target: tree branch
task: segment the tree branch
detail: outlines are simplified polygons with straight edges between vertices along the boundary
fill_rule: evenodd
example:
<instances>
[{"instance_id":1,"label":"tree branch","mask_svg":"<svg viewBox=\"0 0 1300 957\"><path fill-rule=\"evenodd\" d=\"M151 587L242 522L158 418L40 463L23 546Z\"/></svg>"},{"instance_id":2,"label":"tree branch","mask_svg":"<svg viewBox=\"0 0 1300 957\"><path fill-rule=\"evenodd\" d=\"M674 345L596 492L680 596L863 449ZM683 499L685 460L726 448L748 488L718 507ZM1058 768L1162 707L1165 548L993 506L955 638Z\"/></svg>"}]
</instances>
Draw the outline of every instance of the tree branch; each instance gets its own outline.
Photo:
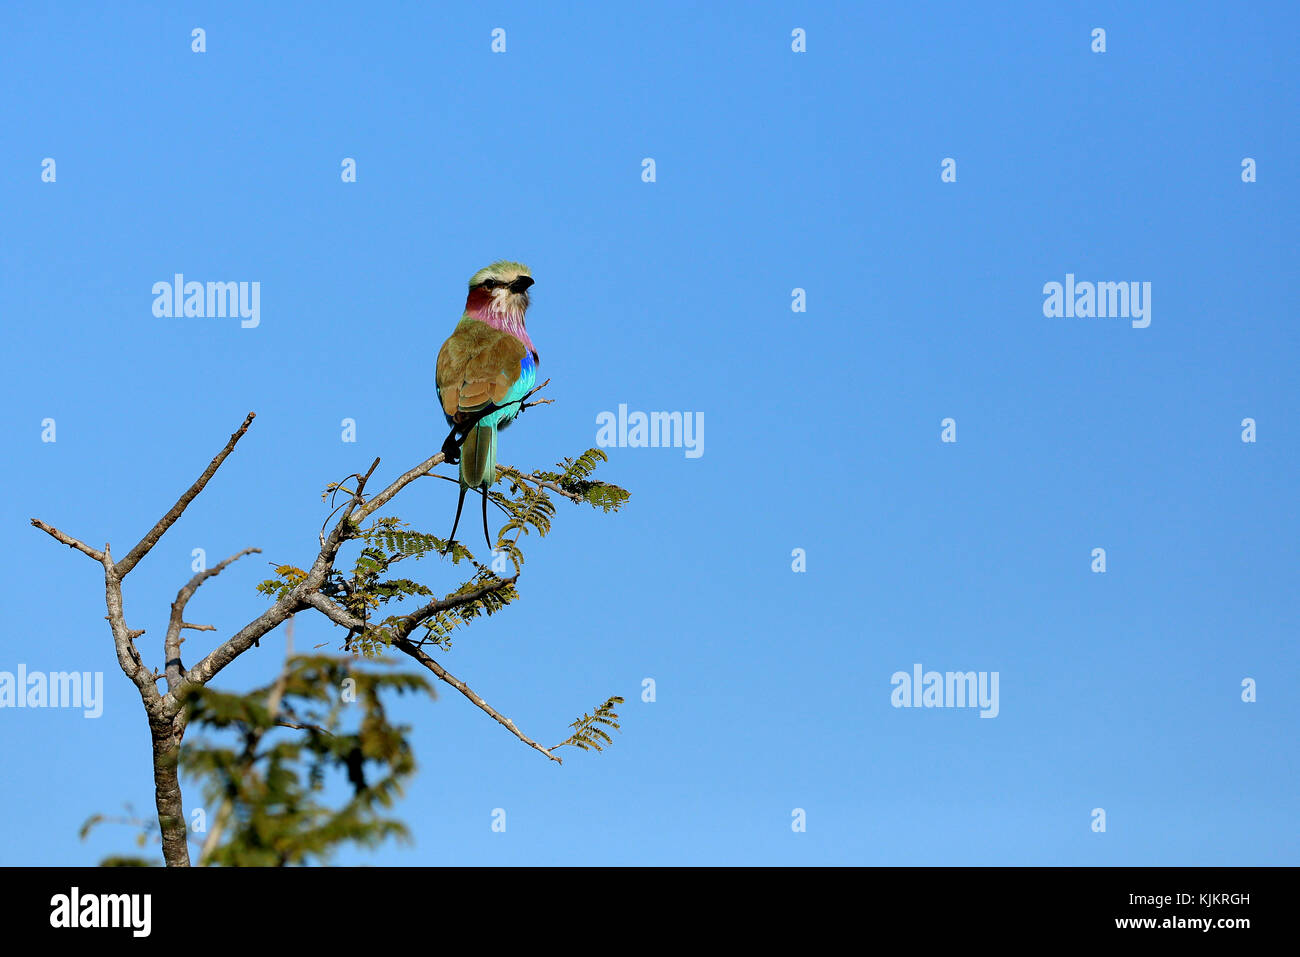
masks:
<instances>
[{"instance_id":1,"label":"tree branch","mask_svg":"<svg viewBox=\"0 0 1300 957\"><path fill-rule=\"evenodd\" d=\"M512 577L491 583L479 589L426 605L410 616L393 630L392 645L414 659L442 680L458 690L473 703L523 742L557 763L562 763L562 759L556 756L548 749L521 732L509 718L505 718L463 682L450 673L406 636L423 620L436 611L465 604L515 581ZM366 623L318 592L307 597L307 603L341 626L360 631L365 629Z\"/></svg>"},{"instance_id":2,"label":"tree branch","mask_svg":"<svg viewBox=\"0 0 1300 957\"><path fill-rule=\"evenodd\" d=\"M107 544L103 558L105 585L106 617L110 624L117 658L122 671L137 687L148 710L156 706L160 697L155 686L151 670L145 668L133 642L144 630L131 630L125 621L121 581Z\"/></svg>"},{"instance_id":3,"label":"tree branch","mask_svg":"<svg viewBox=\"0 0 1300 957\"><path fill-rule=\"evenodd\" d=\"M581 495L567 491L554 482L540 479L533 475L512 467L498 465L498 471L502 474L513 479L524 481L552 491L577 503L583 503L586 499Z\"/></svg>"},{"instance_id":4,"label":"tree branch","mask_svg":"<svg viewBox=\"0 0 1300 957\"><path fill-rule=\"evenodd\" d=\"M203 685L268 632L296 612L313 604L311 600L328 577L340 547L352 536L360 522L381 508L410 483L430 472L446 459L441 450L399 476L387 487L369 499L364 498L364 488L380 462L376 458L365 475L359 475L356 488L328 536L322 539L319 552L305 579L258 618L251 622L189 670L174 689L169 687L168 708L178 708L180 700L191 688ZM198 493L240 438L253 417L251 412L244 424L196 483L133 552L144 546L141 557ZM524 401L546 386L549 378L518 400L521 409L547 403L551 400ZM436 602L424 607L425 618L438 610ZM456 603L463 604L472 601L473 597L463 597Z\"/></svg>"},{"instance_id":5,"label":"tree branch","mask_svg":"<svg viewBox=\"0 0 1300 957\"><path fill-rule=\"evenodd\" d=\"M186 671L179 654L184 629L213 631L217 628L184 621L185 606L200 586L239 558L262 550L250 547L193 576L176 594L164 639L165 666L162 675L145 666L133 642L145 631L128 627L123 608L122 581L149 552L203 490L247 431L256 415L251 411L202 473L119 563L114 561L107 543L102 552L34 517L30 522L59 542L100 562L104 569L106 607L119 665L139 690L148 717L153 744L155 796L165 861L171 866L189 865L189 848L177 768L187 715L182 706L187 695L203 686L262 637L309 606L349 629L366 631L368 624L319 592L334 576L334 563L344 542L363 536L360 526L407 486L446 461L442 450L395 478L386 488L367 499L364 492L380 461L376 459L365 474L357 474L354 490L339 485L334 491L350 498L324 522L326 528L338 516L327 536L322 526L319 551L305 576L264 611ZM475 602L496 591L515 585L518 575L492 579L472 589L432 601L401 617L387 630L390 643L458 691L524 743L559 764L563 760L526 735L465 684L441 666L410 638L414 630L436 614ZM330 733L325 729L301 723L293 713L281 713L286 671L272 690L268 706L276 726ZM583 498L544 479L513 469L502 469L507 475L579 502ZM200 864L213 853L230 810L224 808L201 851ZM548 385L548 379L514 402L520 410L551 403L550 399L527 401ZM160 694L155 681L166 677L166 694Z\"/></svg>"},{"instance_id":6,"label":"tree branch","mask_svg":"<svg viewBox=\"0 0 1300 957\"><path fill-rule=\"evenodd\" d=\"M243 627L224 643L212 651L193 667L186 671L175 689L170 689L165 699L170 710L175 713L186 694L204 685L227 665L266 634L307 605L300 594L301 584L297 589L276 602L261 615Z\"/></svg>"},{"instance_id":7,"label":"tree branch","mask_svg":"<svg viewBox=\"0 0 1300 957\"><path fill-rule=\"evenodd\" d=\"M250 411L238 430L232 434L226 445L213 459L200 476L170 509L130 551L117 566L118 577L123 579L152 548L166 531L177 521L188 505L203 489L246 432L256 414Z\"/></svg>"},{"instance_id":8,"label":"tree branch","mask_svg":"<svg viewBox=\"0 0 1300 957\"><path fill-rule=\"evenodd\" d=\"M388 502L409 483L426 474L446 459L442 452L438 452L418 465L399 476L391 485L364 503L357 516L357 521L363 520ZM360 487L357 494L360 497Z\"/></svg>"},{"instance_id":9,"label":"tree branch","mask_svg":"<svg viewBox=\"0 0 1300 957\"><path fill-rule=\"evenodd\" d=\"M487 582L479 587L466 592L458 593L430 602L404 617L404 621L395 628L393 633L404 640L425 620L440 612L471 603L489 594L515 584L518 578L517 574L508 578Z\"/></svg>"},{"instance_id":10,"label":"tree branch","mask_svg":"<svg viewBox=\"0 0 1300 957\"><path fill-rule=\"evenodd\" d=\"M517 583L518 574L512 577L488 582L477 588L432 601L408 614L390 632L393 637L405 639L423 622L437 613L474 602L486 595ZM363 631L368 630L370 624L352 615L343 608L319 592L313 592L304 598L305 604L315 608L337 623L354 630Z\"/></svg>"},{"instance_id":11,"label":"tree branch","mask_svg":"<svg viewBox=\"0 0 1300 957\"><path fill-rule=\"evenodd\" d=\"M262 614L213 651L187 672L175 689L169 689L168 707L178 708L181 699L192 689L203 685L268 632L294 614L310 605L310 599L327 579L333 568L333 563L342 544L352 536L358 523L391 499L407 485L445 461L440 451L400 476L384 490L367 501L363 495L366 483L379 463L376 459L365 476L360 476L356 489L328 536L323 539L319 552L304 580Z\"/></svg>"},{"instance_id":12,"label":"tree branch","mask_svg":"<svg viewBox=\"0 0 1300 957\"><path fill-rule=\"evenodd\" d=\"M300 724L285 720L279 720L274 723L280 727L298 730L311 730L325 735L332 736L332 733L327 729L317 725L307 724Z\"/></svg>"},{"instance_id":13,"label":"tree branch","mask_svg":"<svg viewBox=\"0 0 1300 957\"><path fill-rule=\"evenodd\" d=\"M169 690L174 691L184 676L180 652L180 646L183 640L180 636L181 631L187 628L195 630L216 630L214 625L203 626L188 624L183 621L185 607L198 588L208 579L217 575L229 565L248 554L261 552L260 548L252 547L230 556L213 567L197 573L179 591L171 607L171 614L164 642L165 673Z\"/></svg>"},{"instance_id":14,"label":"tree branch","mask_svg":"<svg viewBox=\"0 0 1300 957\"><path fill-rule=\"evenodd\" d=\"M442 680L458 690L473 703L523 742L557 763L562 764L562 759L556 756L548 749L524 734L517 728L512 720L501 715L464 683L448 672L435 660L408 639L394 639L394 646L417 661Z\"/></svg>"},{"instance_id":15,"label":"tree branch","mask_svg":"<svg viewBox=\"0 0 1300 957\"><path fill-rule=\"evenodd\" d=\"M36 518L30 518L30 524L48 533L57 540L71 548L78 550L97 561L102 563L104 559L104 553L91 548L80 541Z\"/></svg>"}]
</instances>

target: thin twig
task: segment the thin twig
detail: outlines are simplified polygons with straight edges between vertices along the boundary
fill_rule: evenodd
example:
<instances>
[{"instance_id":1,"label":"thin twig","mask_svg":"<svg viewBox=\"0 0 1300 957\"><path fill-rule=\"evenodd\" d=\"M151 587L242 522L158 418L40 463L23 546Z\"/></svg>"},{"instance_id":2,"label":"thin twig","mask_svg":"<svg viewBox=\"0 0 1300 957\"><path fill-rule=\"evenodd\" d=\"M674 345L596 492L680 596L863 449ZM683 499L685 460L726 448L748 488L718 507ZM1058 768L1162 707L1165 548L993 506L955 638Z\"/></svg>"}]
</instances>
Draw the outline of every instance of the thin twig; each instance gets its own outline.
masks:
<instances>
[{"instance_id":1,"label":"thin twig","mask_svg":"<svg viewBox=\"0 0 1300 957\"><path fill-rule=\"evenodd\" d=\"M169 690L175 690L184 676L184 669L181 661L180 646L183 641L181 631L185 629L208 631L216 631L215 626L186 624L183 620L184 611L189 600L204 582L217 575L229 565L248 554L261 552L261 548L251 547L230 556L211 568L198 572L179 591L171 607L169 623L164 642L165 670Z\"/></svg>"},{"instance_id":2,"label":"thin twig","mask_svg":"<svg viewBox=\"0 0 1300 957\"><path fill-rule=\"evenodd\" d=\"M46 532L62 543L81 552L102 563L104 559L104 553L88 546L79 540L72 537L36 518L30 518L30 524Z\"/></svg>"},{"instance_id":3,"label":"thin twig","mask_svg":"<svg viewBox=\"0 0 1300 957\"><path fill-rule=\"evenodd\" d=\"M451 674L420 648L407 639L396 639L393 645L416 660L442 680L458 690L473 703L504 727L520 740L557 763L562 764L562 760L545 747L520 731L511 719L504 717L464 683Z\"/></svg>"},{"instance_id":4,"label":"thin twig","mask_svg":"<svg viewBox=\"0 0 1300 957\"><path fill-rule=\"evenodd\" d=\"M296 723L285 720L279 720L274 723L278 726L298 730L312 730L327 735L332 736L332 732L318 725Z\"/></svg>"},{"instance_id":5,"label":"thin twig","mask_svg":"<svg viewBox=\"0 0 1300 957\"><path fill-rule=\"evenodd\" d=\"M569 492L552 481L540 479L535 474L525 473L518 469L512 467L499 465L498 470L503 474L512 478L530 483L553 491L577 503L581 503L585 501L584 497L577 493Z\"/></svg>"},{"instance_id":6,"label":"thin twig","mask_svg":"<svg viewBox=\"0 0 1300 957\"><path fill-rule=\"evenodd\" d=\"M246 432L256 413L250 412L222 450L215 456L201 475L181 496L177 501L116 566L118 578L124 578L151 549L166 531L177 521L188 505L203 489Z\"/></svg>"},{"instance_id":7,"label":"thin twig","mask_svg":"<svg viewBox=\"0 0 1300 957\"><path fill-rule=\"evenodd\" d=\"M563 762L548 749L521 732L509 718L505 718L462 681L451 674L407 637L422 620L432 614L431 607L440 606L439 610L474 600L486 593L514 583L516 577L509 579L502 579L474 591L452 596L426 606L409 616L392 631L392 645L418 662L461 693L520 740L558 763ZM310 604L338 624L351 629L363 630L365 623L319 593L314 593L308 600Z\"/></svg>"}]
</instances>

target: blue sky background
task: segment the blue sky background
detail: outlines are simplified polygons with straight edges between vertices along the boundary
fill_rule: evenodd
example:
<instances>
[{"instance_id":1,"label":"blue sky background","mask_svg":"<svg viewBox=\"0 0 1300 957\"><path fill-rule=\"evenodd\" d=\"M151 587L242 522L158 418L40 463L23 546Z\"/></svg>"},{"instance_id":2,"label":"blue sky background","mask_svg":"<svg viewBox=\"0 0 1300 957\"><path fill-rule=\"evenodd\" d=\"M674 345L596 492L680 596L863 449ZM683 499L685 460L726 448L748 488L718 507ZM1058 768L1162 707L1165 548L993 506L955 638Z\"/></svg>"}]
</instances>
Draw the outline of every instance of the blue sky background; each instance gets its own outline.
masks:
<instances>
[{"instance_id":1,"label":"blue sky background","mask_svg":"<svg viewBox=\"0 0 1300 957\"><path fill-rule=\"evenodd\" d=\"M9 601L0 669L104 671L106 712L1 710L0 864L79 864L133 847L124 827L76 837L85 817L129 802L152 814L148 741L138 696L114 660L98 566L27 526L32 515L123 554L189 484L250 409L257 423L203 495L126 582L126 610L146 660L158 665L168 608L198 546L214 560L254 544L265 550L204 585L186 617L232 632L266 606L254 589L269 561L310 562L327 484L381 456L384 480L435 452L445 431L432 388L435 354L461 312L466 277L497 257L527 261L538 281L528 322L555 405L530 412L502 438L502 462L539 468L595 444L596 414L619 407L703 414L704 450L614 448L602 474L634 494L617 517L563 507L551 537L530 544L519 604L464 633L441 661L535 738L559 741L573 717L613 693L625 695L624 732L604 755L571 752L561 768L527 749L453 691L395 707L410 724L421 770L400 809L415 840L339 861L398 864L1297 864L1297 523L1296 8L1289 4L934 4L536 5L122 4L6 5L0 15L0 303L6 350L1 575ZM261 282L261 324L153 317L151 285L179 271L192 279ZM1000 672L1000 715L890 707L891 674L924 668ZM1152 283L1152 323L1043 317L1043 284L1066 276ZM419 527L446 534L455 487L419 482L393 510ZM283 649L278 632L217 679L231 690L268 681ZM298 647L340 639L321 617L301 614ZM432 561L424 580L448 590L460 580ZM358 182L339 181L343 156L357 159ZM940 443L942 418L956 418L958 442ZM1241 182L1242 157L1258 161L1258 183ZM492 28L507 29L507 53L490 52ZM940 182L942 158L957 159L957 183ZM1107 549L1107 573L1090 572L1092 548ZM1240 701L1242 678L1257 679L1259 701ZM339 440L343 417L358 421L356 444ZM190 52L194 26L207 29L207 53ZM1246 416L1258 420L1257 444L1239 439ZM188 662L215 636L191 632ZM41 182L42 158L57 160L57 183ZM1090 830L1092 808L1106 808L1107 833ZM791 809L806 809L807 833L791 832ZM807 289L807 313L791 312L793 288ZM807 53L790 51L793 28L807 30ZM40 441L43 418L57 420L57 443ZM1096 26L1107 29L1107 53L1089 50ZM641 181L642 158L657 160L657 183ZM489 829L495 807L507 809L507 833ZM657 702L639 700L644 677L657 681ZM806 549L807 573L791 571L792 549Z\"/></svg>"}]
</instances>

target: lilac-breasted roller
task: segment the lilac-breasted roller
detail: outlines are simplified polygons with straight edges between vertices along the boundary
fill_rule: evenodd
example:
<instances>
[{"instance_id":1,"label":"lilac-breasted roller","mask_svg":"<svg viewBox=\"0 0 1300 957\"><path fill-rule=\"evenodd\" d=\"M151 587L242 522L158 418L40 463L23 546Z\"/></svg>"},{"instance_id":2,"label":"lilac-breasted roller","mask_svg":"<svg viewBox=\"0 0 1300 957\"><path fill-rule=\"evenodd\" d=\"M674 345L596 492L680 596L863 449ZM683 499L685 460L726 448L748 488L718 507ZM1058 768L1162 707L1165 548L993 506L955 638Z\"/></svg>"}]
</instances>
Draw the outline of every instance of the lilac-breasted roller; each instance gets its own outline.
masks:
<instances>
[{"instance_id":1,"label":"lilac-breasted roller","mask_svg":"<svg viewBox=\"0 0 1300 957\"><path fill-rule=\"evenodd\" d=\"M487 526L487 490L495 480L498 434L519 414L522 397L536 385L538 354L525 328L525 316L529 303L529 289L534 283L526 265L502 260L482 268L471 277L464 313L450 337L442 345L436 364L436 388L443 410L452 430L442 447L447 462L460 464L460 494L448 548L454 537L467 491L472 488L482 491L484 533L490 549L492 545Z\"/></svg>"}]
</instances>

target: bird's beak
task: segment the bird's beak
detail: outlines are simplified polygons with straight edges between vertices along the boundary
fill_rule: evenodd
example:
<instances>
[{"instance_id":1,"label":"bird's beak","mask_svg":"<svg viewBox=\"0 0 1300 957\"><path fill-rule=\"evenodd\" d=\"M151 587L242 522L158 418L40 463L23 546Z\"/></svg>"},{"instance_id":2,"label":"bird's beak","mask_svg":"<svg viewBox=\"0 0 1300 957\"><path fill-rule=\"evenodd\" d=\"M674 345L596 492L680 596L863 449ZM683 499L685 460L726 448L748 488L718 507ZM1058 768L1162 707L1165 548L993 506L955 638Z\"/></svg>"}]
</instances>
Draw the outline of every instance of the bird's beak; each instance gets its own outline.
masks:
<instances>
[{"instance_id":1,"label":"bird's beak","mask_svg":"<svg viewBox=\"0 0 1300 957\"><path fill-rule=\"evenodd\" d=\"M520 276L510 284L511 291L518 294L526 292L535 282L530 276Z\"/></svg>"}]
</instances>

